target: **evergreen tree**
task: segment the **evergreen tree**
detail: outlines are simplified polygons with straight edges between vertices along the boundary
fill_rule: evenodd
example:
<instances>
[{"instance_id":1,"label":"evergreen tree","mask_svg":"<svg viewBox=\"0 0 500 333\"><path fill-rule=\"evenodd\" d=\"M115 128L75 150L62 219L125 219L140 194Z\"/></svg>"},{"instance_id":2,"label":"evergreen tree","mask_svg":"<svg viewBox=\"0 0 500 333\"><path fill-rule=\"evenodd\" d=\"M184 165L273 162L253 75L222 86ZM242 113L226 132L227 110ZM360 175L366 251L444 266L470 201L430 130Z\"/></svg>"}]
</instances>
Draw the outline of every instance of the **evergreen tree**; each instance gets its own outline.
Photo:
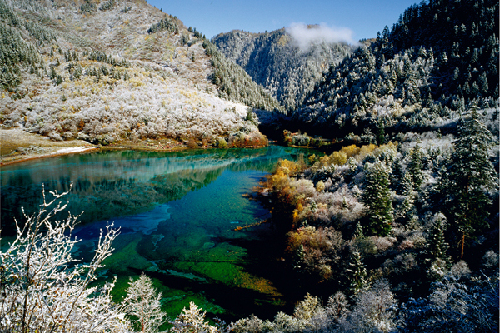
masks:
<instances>
[{"instance_id":1,"label":"evergreen tree","mask_svg":"<svg viewBox=\"0 0 500 333\"><path fill-rule=\"evenodd\" d=\"M363 232L362 228L361 223L358 222L356 225L356 228L353 235L354 239L360 239L364 238Z\"/></svg>"},{"instance_id":2,"label":"evergreen tree","mask_svg":"<svg viewBox=\"0 0 500 333\"><path fill-rule=\"evenodd\" d=\"M401 219L406 222L410 221L414 215L415 211L415 207L414 204L417 194L413 189L413 185L410 174L407 172L404 176L402 181L402 185L404 189L403 194L405 198L403 202L399 208L398 214Z\"/></svg>"},{"instance_id":3,"label":"evergreen tree","mask_svg":"<svg viewBox=\"0 0 500 333\"><path fill-rule=\"evenodd\" d=\"M411 179L413 188L418 191L423 181L422 164L422 154L418 145L411 149L410 156L410 160L408 164L408 169Z\"/></svg>"},{"instance_id":4,"label":"evergreen tree","mask_svg":"<svg viewBox=\"0 0 500 333\"><path fill-rule=\"evenodd\" d=\"M428 247L427 252L431 259L437 259L439 258L444 260L449 261L449 257L447 255L448 245L444 237L445 224L444 226L445 217L443 215L439 214L435 220L431 229L428 241Z\"/></svg>"},{"instance_id":5,"label":"evergreen tree","mask_svg":"<svg viewBox=\"0 0 500 333\"><path fill-rule=\"evenodd\" d=\"M427 248L425 252L425 261L428 266L427 273L428 277L432 280L440 280L445 274L450 265L451 260L447 253L448 249L448 243L446 242L444 234L445 230L445 218L440 212L436 217L428 236Z\"/></svg>"},{"instance_id":6,"label":"evergreen tree","mask_svg":"<svg viewBox=\"0 0 500 333\"><path fill-rule=\"evenodd\" d=\"M377 123L376 135L377 145L381 145L385 143L385 129L384 125L381 121Z\"/></svg>"},{"instance_id":7,"label":"evergreen tree","mask_svg":"<svg viewBox=\"0 0 500 333\"><path fill-rule=\"evenodd\" d=\"M458 138L453 142L454 150L447 169L442 181L441 189L444 211L449 221L450 239L451 244L459 244L460 250L460 257L463 257L465 242L477 232L485 228L487 224L488 209L491 201L486 192L497 187L497 175L488 157L488 147L493 137L484 124L479 121L477 112L474 108L469 119L460 119L458 127Z\"/></svg>"},{"instance_id":8,"label":"evergreen tree","mask_svg":"<svg viewBox=\"0 0 500 333\"><path fill-rule=\"evenodd\" d=\"M351 254L347 269L346 270L346 276L348 285L347 288L348 292L354 297L362 290L366 289L367 285L367 271L362 261L361 254L357 250L353 250Z\"/></svg>"},{"instance_id":9,"label":"evergreen tree","mask_svg":"<svg viewBox=\"0 0 500 333\"><path fill-rule=\"evenodd\" d=\"M51 72L50 77L52 80L56 78L57 76L57 74L53 66L51 68Z\"/></svg>"},{"instance_id":10,"label":"evergreen tree","mask_svg":"<svg viewBox=\"0 0 500 333\"><path fill-rule=\"evenodd\" d=\"M402 182L405 174L402 163L401 158L400 160L399 158L394 160L392 164L391 185L392 190L393 190L398 194L402 194L404 190Z\"/></svg>"},{"instance_id":11,"label":"evergreen tree","mask_svg":"<svg viewBox=\"0 0 500 333\"><path fill-rule=\"evenodd\" d=\"M379 161L374 164L367 163L365 184L365 189L362 196L364 204L368 207L367 222L366 230L373 235L385 236L389 234L391 230L391 225L393 221L393 211L391 193L389 188L390 182L390 173L387 166L382 162Z\"/></svg>"}]
</instances>

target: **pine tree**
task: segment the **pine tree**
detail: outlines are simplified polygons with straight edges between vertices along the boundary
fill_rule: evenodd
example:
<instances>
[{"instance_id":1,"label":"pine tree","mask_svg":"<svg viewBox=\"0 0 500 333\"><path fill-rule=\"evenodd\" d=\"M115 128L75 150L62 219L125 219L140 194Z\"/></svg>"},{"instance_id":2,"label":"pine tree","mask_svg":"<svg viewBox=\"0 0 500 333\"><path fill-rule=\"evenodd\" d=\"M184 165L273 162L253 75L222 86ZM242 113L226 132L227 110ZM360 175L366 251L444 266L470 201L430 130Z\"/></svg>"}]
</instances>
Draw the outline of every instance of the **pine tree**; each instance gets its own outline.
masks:
<instances>
[{"instance_id":1,"label":"pine tree","mask_svg":"<svg viewBox=\"0 0 500 333\"><path fill-rule=\"evenodd\" d=\"M418 145L411 149L410 156L410 160L408 164L408 170L410 174L412 182L412 187L418 191L423 181L422 164L422 154Z\"/></svg>"},{"instance_id":2,"label":"pine tree","mask_svg":"<svg viewBox=\"0 0 500 333\"><path fill-rule=\"evenodd\" d=\"M366 181L365 189L362 196L364 204L368 207L367 222L366 230L372 235L385 236L389 234L391 230L391 225L393 221L393 211L391 193L389 188L390 182L390 173L387 166L382 162L379 161L374 164L368 163L367 166L365 183Z\"/></svg>"},{"instance_id":3,"label":"pine tree","mask_svg":"<svg viewBox=\"0 0 500 333\"><path fill-rule=\"evenodd\" d=\"M356 228L354 232L353 237L355 239L360 239L364 238L362 227L360 222L359 221L356 225Z\"/></svg>"},{"instance_id":4,"label":"pine tree","mask_svg":"<svg viewBox=\"0 0 500 333\"><path fill-rule=\"evenodd\" d=\"M52 80L56 78L57 76L57 74L54 68L55 67L51 67L51 72L50 77Z\"/></svg>"},{"instance_id":5,"label":"pine tree","mask_svg":"<svg viewBox=\"0 0 500 333\"><path fill-rule=\"evenodd\" d=\"M440 280L445 274L450 265L451 260L447 253L448 248L448 244L445 239L444 233L446 229L444 223L446 218L440 212L436 217L428 236L428 245L425 253L426 257L425 260L428 265L427 274L431 280Z\"/></svg>"},{"instance_id":6,"label":"pine tree","mask_svg":"<svg viewBox=\"0 0 500 333\"><path fill-rule=\"evenodd\" d=\"M399 208L398 214L400 218L407 222L410 221L414 214L415 207L414 204L417 194L413 189L413 183L410 175L407 171L404 176L402 181L402 185L404 189L402 194L406 197L403 202Z\"/></svg>"},{"instance_id":7,"label":"pine tree","mask_svg":"<svg viewBox=\"0 0 500 333\"><path fill-rule=\"evenodd\" d=\"M450 259L447 255L448 244L446 242L444 236L444 232L445 228L444 223L444 216L438 215L433 225L429 235L427 252L431 259L442 259L447 261Z\"/></svg>"},{"instance_id":8,"label":"pine tree","mask_svg":"<svg viewBox=\"0 0 500 333\"><path fill-rule=\"evenodd\" d=\"M405 173L404 174L403 166L401 160L402 159L397 158L392 164L391 184L391 188L398 194L402 194L404 190L402 183Z\"/></svg>"},{"instance_id":9,"label":"pine tree","mask_svg":"<svg viewBox=\"0 0 500 333\"><path fill-rule=\"evenodd\" d=\"M493 166L488 157L488 147L493 137L484 124L479 121L477 112L474 108L469 119L460 119L458 127L458 137L453 143L454 151L449 162L447 170L442 180L441 189L444 211L449 221L450 239L451 244L458 244L460 248L460 257L463 257L465 243L469 237L473 237L475 233L485 228L487 224L488 209L491 201L486 192L497 187L497 176Z\"/></svg>"},{"instance_id":10,"label":"pine tree","mask_svg":"<svg viewBox=\"0 0 500 333\"><path fill-rule=\"evenodd\" d=\"M348 285L347 290L353 297L357 295L362 290L366 289L367 285L367 271L362 261L361 254L357 250L353 250L351 254L347 269L346 270L346 276Z\"/></svg>"}]
</instances>

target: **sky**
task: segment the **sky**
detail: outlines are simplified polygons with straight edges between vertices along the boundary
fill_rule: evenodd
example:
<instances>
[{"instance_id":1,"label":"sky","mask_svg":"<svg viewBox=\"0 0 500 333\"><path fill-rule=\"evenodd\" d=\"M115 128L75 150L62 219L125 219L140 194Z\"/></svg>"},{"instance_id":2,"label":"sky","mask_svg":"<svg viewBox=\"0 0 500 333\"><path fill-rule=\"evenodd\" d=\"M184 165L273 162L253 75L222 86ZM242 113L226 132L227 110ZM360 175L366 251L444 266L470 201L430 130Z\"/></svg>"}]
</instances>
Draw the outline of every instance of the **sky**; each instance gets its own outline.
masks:
<instances>
[{"instance_id":1,"label":"sky","mask_svg":"<svg viewBox=\"0 0 500 333\"><path fill-rule=\"evenodd\" d=\"M209 39L222 32L228 32L234 30L241 30L251 32L260 32L271 31L286 27L295 27L307 24L319 24L331 34L340 34L342 41L357 41L363 38L372 38L387 25L389 30L406 8L421 1L409 0L291 0L286 1L280 0L146 0L152 5L171 15L176 16L188 27L195 27Z\"/></svg>"}]
</instances>

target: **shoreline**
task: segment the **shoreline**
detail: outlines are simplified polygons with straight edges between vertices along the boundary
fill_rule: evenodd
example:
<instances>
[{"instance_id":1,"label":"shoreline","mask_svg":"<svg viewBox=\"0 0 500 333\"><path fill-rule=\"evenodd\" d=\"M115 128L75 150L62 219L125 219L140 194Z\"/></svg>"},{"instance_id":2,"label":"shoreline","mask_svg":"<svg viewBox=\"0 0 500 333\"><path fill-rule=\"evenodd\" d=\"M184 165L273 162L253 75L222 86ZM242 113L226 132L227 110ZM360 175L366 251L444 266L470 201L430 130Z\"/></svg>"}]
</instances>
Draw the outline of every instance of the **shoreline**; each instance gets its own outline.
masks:
<instances>
[{"instance_id":1,"label":"shoreline","mask_svg":"<svg viewBox=\"0 0 500 333\"><path fill-rule=\"evenodd\" d=\"M158 139L147 139L136 142L128 141L121 141L104 146L93 144L82 140L60 141L52 141L47 137L32 133L26 132L19 128L12 128L8 129L0 128L0 145L1 149L0 160L0 167L44 158L57 157L66 155L111 150L128 150L158 152L174 152L195 149L206 149L211 147L202 146L195 148L190 148L186 143L164 138ZM259 146L242 146L248 148L258 148Z\"/></svg>"},{"instance_id":2,"label":"shoreline","mask_svg":"<svg viewBox=\"0 0 500 333\"><path fill-rule=\"evenodd\" d=\"M10 161L0 162L0 167L14 164L26 162L38 159L48 158L81 153L85 153L95 151L101 149L98 147L83 147L82 150L79 146L74 148L64 148L54 152L39 155L35 156L30 156L28 155L24 158L15 159Z\"/></svg>"}]
</instances>

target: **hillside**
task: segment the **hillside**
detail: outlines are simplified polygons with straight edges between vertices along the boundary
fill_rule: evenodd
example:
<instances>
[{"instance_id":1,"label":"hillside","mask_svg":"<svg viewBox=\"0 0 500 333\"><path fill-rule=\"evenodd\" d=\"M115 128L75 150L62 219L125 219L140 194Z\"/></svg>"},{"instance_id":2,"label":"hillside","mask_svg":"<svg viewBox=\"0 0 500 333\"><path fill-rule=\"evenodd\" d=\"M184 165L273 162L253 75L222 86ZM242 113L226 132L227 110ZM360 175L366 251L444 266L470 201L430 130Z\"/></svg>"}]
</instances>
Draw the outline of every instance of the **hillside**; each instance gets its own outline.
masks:
<instances>
[{"instance_id":1,"label":"hillside","mask_svg":"<svg viewBox=\"0 0 500 333\"><path fill-rule=\"evenodd\" d=\"M320 42L311 44L306 47L300 45L287 30L283 28L275 31L262 33L252 33L237 30L217 35L212 41L224 55L242 67L252 77L254 81L261 85L271 92L274 97L278 99L287 110L293 110L300 104L307 94L321 77L323 72L331 66L339 63L343 58L351 53L353 47L343 43ZM308 29L314 29L313 25Z\"/></svg>"},{"instance_id":2,"label":"hillside","mask_svg":"<svg viewBox=\"0 0 500 333\"><path fill-rule=\"evenodd\" d=\"M338 138L352 133L374 139L374 133L384 128L395 135L399 132L432 130L454 128L457 120L472 104L487 111L482 121L489 124L489 128L497 137L498 131L496 124L499 82L498 73L498 2L493 0L448 2L436 0L409 7L390 31L386 26L370 46L359 48L337 66L332 66L323 76L301 106L294 114L296 125L304 129L325 133L335 133Z\"/></svg>"},{"instance_id":3,"label":"hillside","mask_svg":"<svg viewBox=\"0 0 500 333\"><path fill-rule=\"evenodd\" d=\"M281 236L282 252L275 255L282 261L289 289L306 296L296 307L292 315L278 313L273 320L263 320L253 316L239 320L230 328L237 332L498 332L498 258L499 206L498 170L499 142L498 1L429 0L408 8L391 30L385 28L374 41L367 41L338 65L330 67L284 127L305 130L311 135L321 134L333 139L332 153L321 156L309 156L308 164L283 160L261 190L264 200L272 199L273 222ZM298 131L294 133L287 130L283 132L284 144L310 146L318 140Z\"/></svg>"},{"instance_id":4,"label":"hillside","mask_svg":"<svg viewBox=\"0 0 500 333\"><path fill-rule=\"evenodd\" d=\"M105 145L124 141L135 142L147 139L192 140L208 145L217 145L221 139L234 145L261 145L263 140L247 107L269 110L279 109L279 104L238 67L213 50L210 43L196 29L185 27L179 19L163 12L143 1L47 1L0 1L0 31L2 70L0 75L1 93L0 105L1 115L0 122L3 127L19 127L27 131L47 136L55 141L79 139ZM241 89L227 89L227 82L240 82ZM222 80L213 79L215 72L220 73Z\"/></svg>"}]
</instances>

